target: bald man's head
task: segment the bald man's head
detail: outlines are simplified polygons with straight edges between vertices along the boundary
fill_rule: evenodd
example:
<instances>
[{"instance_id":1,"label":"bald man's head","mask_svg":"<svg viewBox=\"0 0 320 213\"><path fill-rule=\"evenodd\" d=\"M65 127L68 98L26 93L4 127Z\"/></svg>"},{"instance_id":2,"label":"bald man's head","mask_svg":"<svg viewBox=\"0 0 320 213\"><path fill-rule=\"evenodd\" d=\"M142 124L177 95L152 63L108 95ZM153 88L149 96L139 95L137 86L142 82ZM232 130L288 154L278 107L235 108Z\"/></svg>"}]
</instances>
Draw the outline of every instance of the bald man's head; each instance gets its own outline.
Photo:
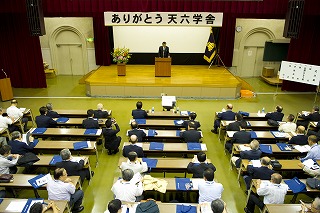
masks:
<instances>
[{"instance_id":1,"label":"bald man's head","mask_svg":"<svg viewBox=\"0 0 320 213\"><path fill-rule=\"evenodd\" d=\"M280 184L282 180L282 177L279 173L275 173L271 175L271 182L276 184Z\"/></svg>"},{"instance_id":2,"label":"bald man's head","mask_svg":"<svg viewBox=\"0 0 320 213\"><path fill-rule=\"evenodd\" d=\"M130 142L133 144L137 142L138 141L138 137L135 135L131 135L130 138Z\"/></svg>"},{"instance_id":3,"label":"bald man's head","mask_svg":"<svg viewBox=\"0 0 320 213\"><path fill-rule=\"evenodd\" d=\"M297 134L305 134L305 127L303 126L298 126L297 130L296 131Z\"/></svg>"},{"instance_id":4,"label":"bald man's head","mask_svg":"<svg viewBox=\"0 0 320 213\"><path fill-rule=\"evenodd\" d=\"M260 161L262 166L269 166L271 162L271 159L268 157L263 157L263 159L262 157Z\"/></svg>"},{"instance_id":5,"label":"bald man's head","mask_svg":"<svg viewBox=\"0 0 320 213\"><path fill-rule=\"evenodd\" d=\"M233 110L231 109L233 109L233 105L230 103L228 104L227 105L227 109Z\"/></svg>"}]
</instances>

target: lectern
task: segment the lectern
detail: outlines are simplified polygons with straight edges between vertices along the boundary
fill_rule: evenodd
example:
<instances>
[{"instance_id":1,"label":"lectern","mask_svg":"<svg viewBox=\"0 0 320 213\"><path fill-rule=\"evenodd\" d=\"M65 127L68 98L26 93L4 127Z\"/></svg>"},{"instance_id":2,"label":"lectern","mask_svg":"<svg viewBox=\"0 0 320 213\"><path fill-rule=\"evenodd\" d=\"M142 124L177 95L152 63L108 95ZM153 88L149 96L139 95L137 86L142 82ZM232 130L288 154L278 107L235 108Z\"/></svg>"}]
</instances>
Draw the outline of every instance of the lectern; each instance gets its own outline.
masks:
<instances>
[{"instance_id":1,"label":"lectern","mask_svg":"<svg viewBox=\"0 0 320 213\"><path fill-rule=\"evenodd\" d=\"M155 77L170 77L171 75L171 58L162 58L156 57L155 60Z\"/></svg>"},{"instance_id":2,"label":"lectern","mask_svg":"<svg viewBox=\"0 0 320 213\"><path fill-rule=\"evenodd\" d=\"M0 80L0 90L1 100L4 101L10 100L13 99L13 94L11 84L10 78L9 77L8 79L6 74L3 70L1 71L5 74L5 78L1 79Z\"/></svg>"}]
</instances>

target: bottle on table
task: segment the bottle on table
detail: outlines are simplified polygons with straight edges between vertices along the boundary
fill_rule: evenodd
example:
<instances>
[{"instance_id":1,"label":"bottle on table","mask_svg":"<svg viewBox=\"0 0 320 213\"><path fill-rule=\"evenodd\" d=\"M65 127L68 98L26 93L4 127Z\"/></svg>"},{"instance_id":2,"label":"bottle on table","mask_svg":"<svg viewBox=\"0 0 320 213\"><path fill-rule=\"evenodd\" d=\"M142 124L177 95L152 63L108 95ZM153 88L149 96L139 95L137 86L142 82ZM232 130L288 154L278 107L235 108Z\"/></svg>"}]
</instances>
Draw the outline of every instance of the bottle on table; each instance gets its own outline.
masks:
<instances>
[{"instance_id":1,"label":"bottle on table","mask_svg":"<svg viewBox=\"0 0 320 213\"><path fill-rule=\"evenodd\" d=\"M154 107L152 107L151 113L154 113Z\"/></svg>"}]
</instances>

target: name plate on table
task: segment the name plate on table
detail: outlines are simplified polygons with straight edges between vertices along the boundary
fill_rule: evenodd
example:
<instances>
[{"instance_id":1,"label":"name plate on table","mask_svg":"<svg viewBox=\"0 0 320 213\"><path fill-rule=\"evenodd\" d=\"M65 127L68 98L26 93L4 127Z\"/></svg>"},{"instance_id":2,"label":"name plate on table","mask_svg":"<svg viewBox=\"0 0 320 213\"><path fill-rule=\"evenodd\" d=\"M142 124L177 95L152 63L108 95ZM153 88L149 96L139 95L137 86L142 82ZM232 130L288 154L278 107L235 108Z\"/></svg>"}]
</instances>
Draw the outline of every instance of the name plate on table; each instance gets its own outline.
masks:
<instances>
[{"instance_id":1,"label":"name plate on table","mask_svg":"<svg viewBox=\"0 0 320 213\"><path fill-rule=\"evenodd\" d=\"M91 145L90 141L80 141L82 142L77 142L73 143L74 150L78 150L86 148L90 148L91 146Z\"/></svg>"},{"instance_id":2,"label":"name plate on table","mask_svg":"<svg viewBox=\"0 0 320 213\"><path fill-rule=\"evenodd\" d=\"M185 116L189 116L190 115L190 111L182 111L181 110L180 115Z\"/></svg>"},{"instance_id":3,"label":"name plate on table","mask_svg":"<svg viewBox=\"0 0 320 213\"><path fill-rule=\"evenodd\" d=\"M184 190L182 191L191 190L192 188L192 183L190 179L191 178L175 178L176 190Z\"/></svg>"},{"instance_id":4,"label":"name plate on table","mask_svg":"<svg viewBox=\"0 0 320 213\"><path fill-rule=\"evenodd\" d=\"M177 126L183 126L181 125L185 122L182 120L174 120L174 125Z\"/></svg>"},{"instance_id":5,"label":"name plate on table","mask_svg":"<svg viewBox=\"0 0 320 213\"><path fill-rule=\"evenodd\" d=\"M276 131L270 131L273 135L274 137L279 138L289 138L289 134L287 133Z\"/></svg>"},{"instance_id":6,"label":"name plate on table","mask_svg":"<svg viewBox=\"0 0 320 213\"><path fill-rule=\"evenodd\" d=\"M150 142L150 145L149 150L163 150L164 146L164 144L163 143L155 142Z\"/></svg>"}]
</instances>

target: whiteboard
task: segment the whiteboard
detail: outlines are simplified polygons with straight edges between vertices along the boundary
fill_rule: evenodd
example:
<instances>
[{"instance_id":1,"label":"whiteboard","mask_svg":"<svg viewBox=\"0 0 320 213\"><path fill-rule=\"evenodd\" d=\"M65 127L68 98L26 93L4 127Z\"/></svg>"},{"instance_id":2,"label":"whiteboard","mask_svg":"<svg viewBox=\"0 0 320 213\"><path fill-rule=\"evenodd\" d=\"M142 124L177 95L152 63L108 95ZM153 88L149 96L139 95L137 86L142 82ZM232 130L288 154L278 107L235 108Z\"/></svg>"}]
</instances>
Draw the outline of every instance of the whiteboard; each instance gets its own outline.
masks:
<instances>
[{"instance_id":1,"label":"whiteboard","mask_svg":"<svg viewBox=\"0 0 320 213\"><path fill-rule=\"evenodd\" d=\"M171 27L163 26L113 26L114 48L122 47L126 47L130 49L130 52L137 53L157 53L159 46L161 46L163 41L166 41L167 45L170 49L170 53L204 53L205 49L210 33L210 27L177 27L169 26Z\"/></svg>"},{"instance_id":2,"label":"whiteboard","mask_svg":"<svg viewBox=\"0 0 320 213\"><path fill-rule=\"evenodd\" d=\"M312 65L308 64L298 63L286 61L282 61L280 71L279 78L285 80L314 85L318 86L320 81L320 66Z\"/></svg>"}]
</instances>

